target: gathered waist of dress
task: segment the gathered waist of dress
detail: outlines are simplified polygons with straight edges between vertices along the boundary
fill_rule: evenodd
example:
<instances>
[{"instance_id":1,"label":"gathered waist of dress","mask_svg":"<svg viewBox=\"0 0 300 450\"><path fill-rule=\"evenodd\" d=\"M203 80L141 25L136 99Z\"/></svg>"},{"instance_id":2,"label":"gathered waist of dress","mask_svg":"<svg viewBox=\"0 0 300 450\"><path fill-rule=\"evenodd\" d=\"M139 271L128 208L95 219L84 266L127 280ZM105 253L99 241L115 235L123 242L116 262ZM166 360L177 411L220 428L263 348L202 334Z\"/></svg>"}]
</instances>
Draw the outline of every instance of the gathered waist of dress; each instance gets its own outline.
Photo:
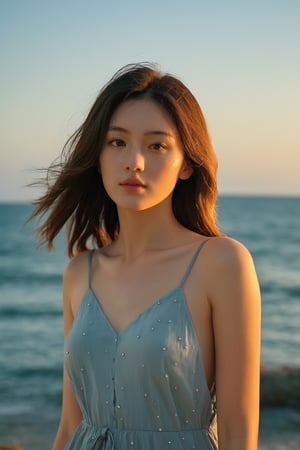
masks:
<instances>
[{"instance_id":1,"label":"gathered waist of dress","mask_svg":"<svg viewBox=\"0 0 300 450\"><path fill-rule=\"evenodd\" d=\"M83 420L80 425L78 430L78 437L80 440L80 435L84 434L84 448L90 450L140 450L167 449L174 450L193 449L198 450L214 448L209 437L209 430L204 429L186 430L135 430L125 430L113 428L106 426L95 426Z\"/></svg>"}]
</instances>

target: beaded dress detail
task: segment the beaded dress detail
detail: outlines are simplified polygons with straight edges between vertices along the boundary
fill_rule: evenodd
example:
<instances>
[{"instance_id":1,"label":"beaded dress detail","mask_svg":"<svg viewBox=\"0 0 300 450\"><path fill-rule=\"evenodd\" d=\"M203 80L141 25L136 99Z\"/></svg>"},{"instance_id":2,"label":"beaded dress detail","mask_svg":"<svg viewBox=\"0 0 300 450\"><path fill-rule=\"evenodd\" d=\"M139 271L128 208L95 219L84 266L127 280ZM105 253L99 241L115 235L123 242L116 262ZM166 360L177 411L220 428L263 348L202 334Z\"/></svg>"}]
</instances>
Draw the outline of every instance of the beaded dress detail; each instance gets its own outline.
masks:
<instances>
[{"instance_id":1,"label":"beaded dress detail","mask_svg":"<svg viewBox=\"0 0 300 450\"><path fill-rule=\"evenodd\" d=\"M141 313L120 332L116 333L104 314L91 286L91 265L93 250L89 254L89 287L82 301L65 344L65 362L71 384L84 417L64 450L216 450L217 446L214 396L211 397L207 384L198 341L186 303L183 286L198 255L207 240L202 242L194 254L178 286L170 291Z\"/></svg>"}]
</instances>

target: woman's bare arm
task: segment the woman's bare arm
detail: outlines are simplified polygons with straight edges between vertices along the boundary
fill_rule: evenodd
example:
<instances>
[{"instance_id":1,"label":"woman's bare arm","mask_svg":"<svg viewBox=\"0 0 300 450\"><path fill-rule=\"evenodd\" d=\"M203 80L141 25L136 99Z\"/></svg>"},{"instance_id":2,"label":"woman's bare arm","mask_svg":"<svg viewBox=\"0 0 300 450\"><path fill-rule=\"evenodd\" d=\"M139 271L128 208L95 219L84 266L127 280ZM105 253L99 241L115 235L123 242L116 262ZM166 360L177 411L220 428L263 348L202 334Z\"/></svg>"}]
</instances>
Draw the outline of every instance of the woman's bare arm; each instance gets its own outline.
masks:
<instances>
[{"instance_id":1,"label":"woman's bare arm","mask_svg":"<svg viewBox=\"0 0 300 450\"><path fill-rule=\"evenodd\" d=\"M216 382L219 448L221 450L257 450L259 411L260 340L260 292L252 259L246 248L238 242L228 238L218 238L212 244L213 264L215 270L211 270L212 277L209 284L209 295L212 306L214 335L216 355Z\"/></svg>"},{"instance_id":2,"label":"woman's bare arm","mask_svg":"<svg viewBox=\"0 0 300 450\"><path fill-rule=\"evenodd\" d=\"M82 415L77 401L73 393L65 366L64 366L63 381L63 388L62 411L61 418L59 426L52 450L63 450L74 432L76 428L82 419ZM64 338L66 339L72 325L74 317L71 305L71 287L74 286L74 277L76 270L76 265L72 260L66 268L64 273L63 288L64 321Z\"/></svg>"}]
</instances>

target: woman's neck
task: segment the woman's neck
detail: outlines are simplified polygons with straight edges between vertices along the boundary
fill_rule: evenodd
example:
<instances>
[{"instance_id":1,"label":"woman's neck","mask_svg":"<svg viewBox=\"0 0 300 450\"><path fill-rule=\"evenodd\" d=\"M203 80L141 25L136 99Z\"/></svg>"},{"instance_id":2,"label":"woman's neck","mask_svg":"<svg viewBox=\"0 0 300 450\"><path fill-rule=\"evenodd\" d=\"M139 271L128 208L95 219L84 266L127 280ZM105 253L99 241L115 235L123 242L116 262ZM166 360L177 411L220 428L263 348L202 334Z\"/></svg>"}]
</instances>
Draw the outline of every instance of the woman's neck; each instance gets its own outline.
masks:
<instances>
[{"instance_id":1,"label":"woman's neck","mask_svg":"<svg viewBox=\"0 0 300 450\"><path fill-rule=\"evenodd\" d=\"M120 233L117 239L113 245L116 253L121 254L127 261L135 259L146 251L161 250L180 245L187 239L187 233L192 233L179 224L171 210L167 212L158 206L142 211L119 210Z\"/></svg>"}]
</instances>

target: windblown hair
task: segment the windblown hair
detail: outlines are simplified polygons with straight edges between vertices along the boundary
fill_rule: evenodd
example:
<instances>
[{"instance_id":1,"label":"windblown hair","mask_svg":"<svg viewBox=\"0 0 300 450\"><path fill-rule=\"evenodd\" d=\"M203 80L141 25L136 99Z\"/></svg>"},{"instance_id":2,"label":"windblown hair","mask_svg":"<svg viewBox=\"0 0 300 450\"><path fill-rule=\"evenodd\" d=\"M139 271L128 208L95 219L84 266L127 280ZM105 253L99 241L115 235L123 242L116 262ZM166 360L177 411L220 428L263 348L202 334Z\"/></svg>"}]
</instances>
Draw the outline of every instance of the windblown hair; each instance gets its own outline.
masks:
<instances>
[{"instance_id":1,"label":"windblown hair","mask_svg":"<svg viewBox=\"0 0 300 450\"><path fill-rule=\"evenodd\" d=\"M89 240L94 241L98 247L102 247L115 240L120 230L117 208L105 190L101 175L98 170L99 155L104 144L111 117L120 104L129 99L147 98L156 101L170 116L177 128L187 160L193 169L193 173L188 180L178 180L173 193L172 202L173 212L176 218L184 227L205 236L216 236L221 234L216 224L215 209L217 194L217 183L216 179L217 165L216 157L209 136L205 120L198 102L189 90L180 80L168 74L162 74L150 63L124 66L101 90L84 122L65 144L59 162L53 163L47 170L47 176L42 183L47 186L45 194L33 202L35 208L30 219L46 215L44 222L37 230L41 244L47 244L51 250L55 238L61 229L67 224L68 252L70 256L87 249Z\"/></svg>"}]
</instances>

